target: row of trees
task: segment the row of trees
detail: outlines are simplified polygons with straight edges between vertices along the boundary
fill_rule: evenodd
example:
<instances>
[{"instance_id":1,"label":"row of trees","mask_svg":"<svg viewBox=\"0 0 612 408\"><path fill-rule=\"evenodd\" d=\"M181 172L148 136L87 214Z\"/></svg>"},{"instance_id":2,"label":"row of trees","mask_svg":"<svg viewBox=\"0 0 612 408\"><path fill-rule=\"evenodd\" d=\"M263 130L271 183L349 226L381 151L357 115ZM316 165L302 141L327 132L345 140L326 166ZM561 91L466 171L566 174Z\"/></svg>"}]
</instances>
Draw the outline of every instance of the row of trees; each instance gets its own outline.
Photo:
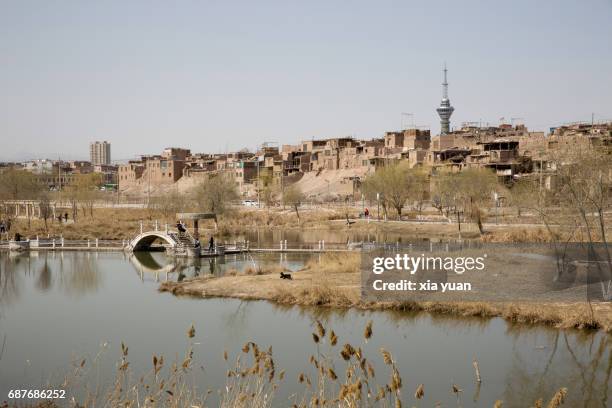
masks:
<instances>
[{"instance_id":1,"label":"row of trees","mask_svg":"<svg viewBox=\"0 0 612 408\"><path fill-rule=\"evenodd\" d=\"M415 210L421 214L425 204L429 203L447 216L455 216L460 227L462 214L466 214L476 222L482 232L482 216L481 206L491 199L493 193L502 187L497 184L496 175L490 170L477 168L465 170L457 173L453 172L441 171L432 176L430 168L420 167L411 169L405 161L392 165L386 166L378 170L363 182L363 191L368 201L380 203L385 215L389 215L389 210L393 209L398 220L402 218L402 213L406 203L410 202Z\"/></svg>"},{"instance_id":2,"label":"row of trees","mask_svg":"<svg viewBox=\"0 0 612 408\"><path fill-rule=\"evenodd\" d=\"M378 202L387 216L391 209L400 220L404 207L408 202L420 214L425 202L429 203L450 219L455 219L461 231L461 219L468 219L474 222L483 234L483 218L488 208L499 203L493 197L503 196L506 204L516 207L519 217L525 209L546 225L552 235L554 230L550 225L579 226L576 231L584 230L587 237L597 235L597 239L606 241L606 214L611 211L612 191L612 161L609 153L603 149L576 149L572 151L558 153L550 158L554 170L547 186L542 171L521 178L509 185L499 183L494 172L485 168L472 168L457 172L444 171L425 168L409 168L407 163L403 162L383 167L367 178L363 184L363 191L370 202Z\"/></svg>"},{"instance_id":3,"label":"row of trees","mask_svg":"<svg viewBox=\"0 0 612 408\"><path fill-rule=\"evenodd\" d=\"M51 200L67 200L72 208L72 219L77 221L79 206L84 216L88 214L93 218L93 209L95 201L99 199L100 194L99 189L103 182L101 175L94 173L75 176L72 183L68 185L60 192L50 192L47 186L41 183L38 177L29 171L14 169L9 169L0 173L0 204L14 200L37 200L40 204L40 214L47 228L47 222L52 216ZM10 210L5 213L5 205L0 205L0 217L3 219L12 217Z\"/></svg>"},{"instance_id":4,"label":"row of trees","mask_svg":"<svg viewBox=\"0 0 612 408\"><path fill-rule=\"evenodd\" d=\"M149 205L151 209L159 210L165 218L172 218L174 214L188 210L207 212L213 212L220 216L226 214L231 203L236 202L240 197L239 191L232 177L227 174L222 173L206 178L185 194L181 194L177 189L173 189L163 194L151 198ZM300 219L299 208L304 200L304 196L296 186L289 186L281 190L274 184L272 179L264 177L260 181L260 197L263 203L269 206L279 201L285 206L291 207Z\"/></svg>"}]
</instances>

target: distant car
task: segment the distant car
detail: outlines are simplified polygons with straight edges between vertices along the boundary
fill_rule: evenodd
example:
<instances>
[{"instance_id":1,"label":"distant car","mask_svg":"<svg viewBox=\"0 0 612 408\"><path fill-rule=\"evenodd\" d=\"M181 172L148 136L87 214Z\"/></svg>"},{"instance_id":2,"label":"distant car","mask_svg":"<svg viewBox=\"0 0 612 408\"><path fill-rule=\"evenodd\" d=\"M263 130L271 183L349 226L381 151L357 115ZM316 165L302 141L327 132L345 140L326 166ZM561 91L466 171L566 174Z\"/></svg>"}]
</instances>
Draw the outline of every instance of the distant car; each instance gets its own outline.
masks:
<instances>
[{"instance_id":1,"label":"distant car","mask_svg":"<svg viewBox=\"0 0 612 408\"><path fill-rule=\"evenodd\" d=\"M258 206L257 201L253 200L243 200L242 203L243 206L253 207L257 207Z\"/></svg>"}]
</instances>

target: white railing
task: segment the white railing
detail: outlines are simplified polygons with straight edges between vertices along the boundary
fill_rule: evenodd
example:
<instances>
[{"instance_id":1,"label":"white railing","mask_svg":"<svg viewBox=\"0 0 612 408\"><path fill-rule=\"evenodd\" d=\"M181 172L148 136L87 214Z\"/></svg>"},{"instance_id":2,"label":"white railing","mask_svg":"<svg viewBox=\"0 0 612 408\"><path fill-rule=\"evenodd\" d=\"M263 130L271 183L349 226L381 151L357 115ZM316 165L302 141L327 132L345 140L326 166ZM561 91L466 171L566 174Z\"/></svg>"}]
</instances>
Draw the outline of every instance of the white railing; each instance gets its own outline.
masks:
<instances>
[{"instance_id":1,"label":"white railing","mask_svg":"<svg viewBox=\"0 0 612 408\"><path fill-rule=\"evenodd\" d=\"M84 248L96 249L117 248L117 249L124 248L128 242L127 240L103 240L99 239L79 240L68 240L61 237L54 237L56 238L30 239L30 249L34 250L39 248L41 249ZM8 241L4 240L0 240L0 248L8 248Z\"/></svg>"}]
</instances>

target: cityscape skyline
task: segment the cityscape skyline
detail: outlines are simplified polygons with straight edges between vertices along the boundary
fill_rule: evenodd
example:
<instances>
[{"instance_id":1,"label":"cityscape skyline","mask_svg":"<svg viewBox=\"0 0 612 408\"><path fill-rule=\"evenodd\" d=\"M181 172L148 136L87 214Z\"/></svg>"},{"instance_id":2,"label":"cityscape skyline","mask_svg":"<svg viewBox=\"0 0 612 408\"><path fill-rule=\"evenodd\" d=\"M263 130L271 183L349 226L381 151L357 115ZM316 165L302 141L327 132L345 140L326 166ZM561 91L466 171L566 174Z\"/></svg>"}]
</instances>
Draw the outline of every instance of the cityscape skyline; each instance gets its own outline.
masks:
<instances>
[{"instance_id":1,"label":"cityscape skyline","mask_svg":"<svg viewBox=\"0 0 612 408\"><path fill-rule=\"evenodd\" d=\"M608 96L612 91L612 57L606 53L612 33L607 21L612 14L611 1L596 1L586 6L568 1L536 9L527 2L499 3L493 8L485 2L472 1L464 3L408 4L383 3L374 9L362 2L346 6L317 3L306 5L281 5L265 2L254 5L209 4L186 8L136 2L123 6L115 2L95 6L71 2L34 8L27 2L8 2L0 19L4 35L0 37L4 74L0 78L3 94L0 98L0 161L42 158L86 159L90 140L107 140L112 143L115 159L124 160L172 146L183 146L202 152L225 152L254 147L268 141L289 145L303 139L351 136L368 140L401 127L403 112L410 112L416 125L429 127L434 135L440 132L438 115L440 66L445 60L452 69L453 127L469 121L497 124L500 118L519 118L532 130L543 130L568 122L611 119L612 109Z\"/></svg>"}]
</instances>

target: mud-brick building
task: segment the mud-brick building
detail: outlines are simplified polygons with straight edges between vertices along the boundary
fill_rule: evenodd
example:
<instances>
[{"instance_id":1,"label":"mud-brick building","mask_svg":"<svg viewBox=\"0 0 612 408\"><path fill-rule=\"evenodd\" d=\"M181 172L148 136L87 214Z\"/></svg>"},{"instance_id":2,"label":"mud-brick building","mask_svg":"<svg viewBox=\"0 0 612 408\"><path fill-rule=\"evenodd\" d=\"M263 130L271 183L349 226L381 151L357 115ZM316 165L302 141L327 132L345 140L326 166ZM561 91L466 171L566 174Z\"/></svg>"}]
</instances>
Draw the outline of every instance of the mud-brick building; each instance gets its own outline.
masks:
<instances>
[{"instance_id":1,"label":"mud-brick building","mask_svg":"<svg viewBox=\"0 0 612 408\"><path fill-rule=\"evenodd\" d=\"M161 155L142 156L140 161L131 161L125 164L119 166L118 175L119 190L122 191L136 186L173 184L183 176L183 170L186 164L186 160L190 153L189 149L175 148L168 148L163 151Z\"/></svg>"}]
</instances>

